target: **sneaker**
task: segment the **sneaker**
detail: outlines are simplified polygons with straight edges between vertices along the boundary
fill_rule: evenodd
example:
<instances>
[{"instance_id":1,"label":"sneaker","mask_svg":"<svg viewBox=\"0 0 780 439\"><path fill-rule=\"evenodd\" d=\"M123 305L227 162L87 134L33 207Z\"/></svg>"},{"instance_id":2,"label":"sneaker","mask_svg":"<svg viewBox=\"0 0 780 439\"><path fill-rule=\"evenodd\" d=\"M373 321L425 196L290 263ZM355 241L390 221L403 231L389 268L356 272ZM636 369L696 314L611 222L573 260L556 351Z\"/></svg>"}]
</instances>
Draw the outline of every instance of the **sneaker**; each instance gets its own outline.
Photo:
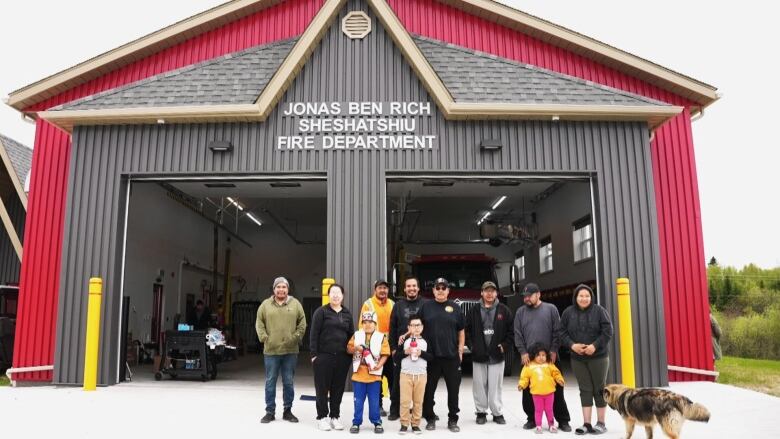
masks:
<instances>
[{"instance_id":1,"label":"sneaker","mask_svg":"<svg viewBox=\"0 0 780 439\"><path fill-rule=\"evenodd\" d=\"M561 431L566 432L570 432L573 430L568 422L559 422L558 429Z\"/></svg>"},{"instance_id":2,"label":"sneaker","mask_svg":"<svg viewBox=\"0 0 780 439\"><path fill-rule=\"evenodd\" d=\"M592 427L591 433L596 435L606 433L607 429L604 423L598 422L597 423L593 428Z\"/></svg>"},{"instance_id":3,"label":"sneaker","mask_svg":"<svg viewBox=\"0 0 780 439\"><path fill-rule=\"evenodd\" d=\"M400 427L399 434L403 435L407 433L408 431L408 427L405 425L403 425Z\"/></svg>"},{"instance_id":4,"label":"sneaker","mask_svg":"<svg viewBox=\"0 0 780 439\"><path fill-rule=\"evenodd\" d=\"M522 428L525 430L530 430L535 428L536 426L535 422L529 420L524 424Z\"/></svg>"},{"instance_id":5,"label":"sneaker","mask_svg":"<svg viewBox=\"0 0 780 439\"><path fill-rule=\"evenodd\" d=\"M422 433L421 429L417 426L413 426L411 430L412 430L413 433L418 435Z\"/></svg>"},{"instance_id":6,"label":"sneaker","mask_svg":"<svg viewBox=\"0 0 780 439\"><path fill-rule=\"evenodd\" d=\"M584 425L575 429L575 435L583 435L594 432L592 425L589 423L584 423Z\"/></svg>"},{"instance_id":7,"label":"sneaker","mask_svg":"<svg viewBox=\"0 0 780 439\"><path fill-rule=\"evenodd\" d=\"M435 430L436 428L435 420L430 420L432 421L428 421L426 425L426 430L431 431Z\"/></svg>"},{"instance_id":8,"label":"sneaker","mask_svg":"<svg viewBox=\"0 0 780 439\"><path fill-rule=\"evenodd\" d=\"M379 434L380 434L384 433L384 429L382 425L383 424L376 424L374 427L374 433Z\"/></svg>"},{"instance_id":9,"label":"sneaker","mask_svg":"<svg viewBox=\"0 0 780 439\"><path fill-rule=\"evenodd\" d=\"M331 426L330 420L327 418L321 418L320 420L319 418L317 425L319 430L326 431L330 431L332 427Z\"/></svg>"},{"instance_id":10,"label":"sneaker","mask_svg":"<svg viewBox=\"0 0 780 439\"><path fill-rule=\"evenodd\" d=\"M453 420L449 420L448 423L448 430L452 432L458 432L460 431L460 427L457 425L457 421Z\"/></svg>"},{"instance_id":11,"label":"sneaker","mask_svg":"<svg viewBox=\"0 0 780 439\"><path fill-rule=\"evenodd\" d=\"M360 426L356 425L352 425L349 430L350 433L355 434L359 433L360 429Z\"/></svg>"},{"instance_id":12,"label":"sneaker","mask_svg":"<svg viewBox=\"0 0 780 439\"><path fill-rule=\"evenodd\" d=\"M275 420L275 416L274 413L267 412L263 417L260 422L263 423L270 423L270 422Z\"/></svg>"},{"instance_id":13,"label":"sneaker","mask_svg":"<svg viewBox=\"0 0 780 439\"><path fill-rule=\"evenodd\" d=\"M476 416L476 422L478 425L482 425L486 423L487 421L486 413L477 413Z\"/></svg>"},{"instance_id":14,"label":"sneaker","mask_svg":"<svg viewBox=\"0 0 780 439\"><path fill-rule=\"evenodd\" d=\"M550 425L549 428L549 432L552 433L557 433L558 431L558 430L555 425Z\"/></svg>"},{"instance_id":15,"label":"sneaker","mask_svg":"<svg viewBox=\"0 0 780 439\"><path fill-rule=\"evenodd\" d=\"M286 409L283 414L282 419L288 421L292 423L297 423L299 422L298 418L293 415L290 409Z\"/></svg>"},{"instance_id":16,"label":"sneaker","mask_svg":"<svg viewBox=\"0 0 780 439\"><path fill-rule=\"evenodd\" d=\"M535 429L535 433L538 434L542 434L543 430L542 432L542 427L536 427Z\"/></svg>"},{"instance_id":17,"label":"sneaker","mask_svg":"<svg viewBox=\"0 0 780 439\"><path fill-rule=\"evenodd\" d=\"M337 430L340 431L344 429L344 428L343 424L341 424L338 418L330 418L330 424L333 430Z\"/></svg>"},{"instance_id":18,"label":"sneaker","mask_svg":"<svg viewBox=\"0 0 780 439\"><path fill-rule=\"evenodd\" d=\"M502 425L506 424L506 421L503 415L499 415L497 416L493 416L493 422Z\"/></svg>"},{"instance_id":19,"label":"sneaker","mask_svg":"<svg viewBox=\"0 0 780 439\"><path fill-rule=\"evenodd\" d=\"M401 414L392 412L387 416L388 421L395 421L399 419L400 419L400 415Z\"/></svg>"}]
</instances>

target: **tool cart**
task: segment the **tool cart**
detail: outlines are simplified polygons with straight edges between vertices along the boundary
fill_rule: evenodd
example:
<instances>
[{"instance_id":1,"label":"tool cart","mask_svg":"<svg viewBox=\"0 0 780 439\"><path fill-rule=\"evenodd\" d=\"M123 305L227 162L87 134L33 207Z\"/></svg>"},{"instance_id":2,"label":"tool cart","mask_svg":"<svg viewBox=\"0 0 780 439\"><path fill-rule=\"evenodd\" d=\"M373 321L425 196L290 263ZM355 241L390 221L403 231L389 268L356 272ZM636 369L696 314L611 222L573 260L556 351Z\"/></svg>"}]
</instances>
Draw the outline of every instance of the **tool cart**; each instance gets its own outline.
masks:
<instances>
[{"instance_id":1,"label":"tool cart","mask_svg":"<svg viewBox=\"0 0 780 439\"><path fill-rule=\"evenodd\" d=\"M164 373L173 379L182 378L198 378L204 381L217 378L217 363L225 346L217 346L213 348L207 345L206 331L181 331L167 330L165 335L160 364L160 370L155 373L155 379L160 381Z\"/></svg>"}]
</instances>

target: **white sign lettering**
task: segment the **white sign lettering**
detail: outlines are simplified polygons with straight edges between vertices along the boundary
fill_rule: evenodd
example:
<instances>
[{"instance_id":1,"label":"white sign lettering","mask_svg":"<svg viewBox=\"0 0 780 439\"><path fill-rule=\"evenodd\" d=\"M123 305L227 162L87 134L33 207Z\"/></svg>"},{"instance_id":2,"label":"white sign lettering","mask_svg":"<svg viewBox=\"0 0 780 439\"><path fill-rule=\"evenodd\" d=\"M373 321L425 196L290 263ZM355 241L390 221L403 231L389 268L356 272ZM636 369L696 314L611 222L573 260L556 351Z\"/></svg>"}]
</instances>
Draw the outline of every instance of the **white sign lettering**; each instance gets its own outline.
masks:
<instances>
[{"instance_id":1,"label":"white sign lettering","mask_svg":"<svg viewBox=\"0 0 780 439\"><path fill-rule=\"evenodd\" d=\"M277 136L276 148L280 150L348 150L352 149L371 150L398 149L408 150L423 149L433 149L437 139L436 135L422 135L418 133L418 118L432 116L432 107L430 102L291 102L282 107L282 117L295 119L295 126L299 135Z\"/></svg>"}]
</instances>

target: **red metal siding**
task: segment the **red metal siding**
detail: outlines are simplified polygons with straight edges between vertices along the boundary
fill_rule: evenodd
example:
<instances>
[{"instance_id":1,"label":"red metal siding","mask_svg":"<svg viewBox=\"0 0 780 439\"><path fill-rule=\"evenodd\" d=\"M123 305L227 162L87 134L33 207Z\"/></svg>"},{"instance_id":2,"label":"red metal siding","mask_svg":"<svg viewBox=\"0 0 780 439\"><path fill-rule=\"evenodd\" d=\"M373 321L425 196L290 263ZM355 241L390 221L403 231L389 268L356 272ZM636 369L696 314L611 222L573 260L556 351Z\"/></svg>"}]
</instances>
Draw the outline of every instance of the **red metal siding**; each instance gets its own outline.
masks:
<instances>
[{"instance_id":1,"label":"red metal siding","mask_svg":"<svg viewBox=\"0 0 780 439\"><path fill-rule=\"evenodd\" d=\"M25 257L23 261L20 283L19 316L14 354L14 367L49 365L53 362L64 214L71 143L70 136L47 122L37 121L30 194L25 235ZM290 0L195 37L69 90L27 109L29 111L39 111L167 71L250 47L300 35L321 7L323 0ZM15 375L15 379L22 381L51 381L51 372Z\"/></svg>"},{"instance_id":2,"label":"red metal siding","mask_svg":"<svg viewBox=\"0 0 780 439\"><path fill-rule=\"evenodd\" d=\"M685 112L658 129L651 145L658 216L668 360L669 364L709 370L714 369L710 336L708 299L697 181L691 128L690 113L687 108ZM676 95L589 59L433 0L387 0L400 20L410 32L503 57L534 65L677 105L689 107L693 103ZM701 376L670 372L670 380L702 380Z\"/></svg>"}]
</instances>

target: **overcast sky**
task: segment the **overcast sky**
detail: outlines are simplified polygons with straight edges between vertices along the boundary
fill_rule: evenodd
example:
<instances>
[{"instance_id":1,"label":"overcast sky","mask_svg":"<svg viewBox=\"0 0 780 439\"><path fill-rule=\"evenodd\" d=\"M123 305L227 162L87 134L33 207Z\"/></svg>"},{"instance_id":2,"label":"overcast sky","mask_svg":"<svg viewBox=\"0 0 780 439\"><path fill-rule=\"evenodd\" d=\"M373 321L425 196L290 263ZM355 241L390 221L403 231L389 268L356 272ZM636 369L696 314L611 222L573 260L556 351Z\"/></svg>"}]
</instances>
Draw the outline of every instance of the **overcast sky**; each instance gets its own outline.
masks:
<instances>
[{"instance_id":1,"label":"overcast sky","mask_svg":"<svg viewBox=\"0 0 780 439\"><path fill-rule=\"evenodd\" d=\"M764 267L780 266L780 201L779 190L780 144L775 129L779 123L775 112L780 100L778 48L780 38L777 3L753 0L732 2L654 0L650 2L608 0L535 0L529 1L503 0L507 4L597 39L717 87L724 97L708 109L704 117L693 124L706 257L715 256L721 264L740 266L752 262ZM119 1L71 0L66 2L54 1L0 2L0 96L139 37L218 4L221 0L149 0ZM34 139L34 126L22 121L18 113L6 105L0 105L0 132L30 146Z\"/></svg>"}]
</instances>

